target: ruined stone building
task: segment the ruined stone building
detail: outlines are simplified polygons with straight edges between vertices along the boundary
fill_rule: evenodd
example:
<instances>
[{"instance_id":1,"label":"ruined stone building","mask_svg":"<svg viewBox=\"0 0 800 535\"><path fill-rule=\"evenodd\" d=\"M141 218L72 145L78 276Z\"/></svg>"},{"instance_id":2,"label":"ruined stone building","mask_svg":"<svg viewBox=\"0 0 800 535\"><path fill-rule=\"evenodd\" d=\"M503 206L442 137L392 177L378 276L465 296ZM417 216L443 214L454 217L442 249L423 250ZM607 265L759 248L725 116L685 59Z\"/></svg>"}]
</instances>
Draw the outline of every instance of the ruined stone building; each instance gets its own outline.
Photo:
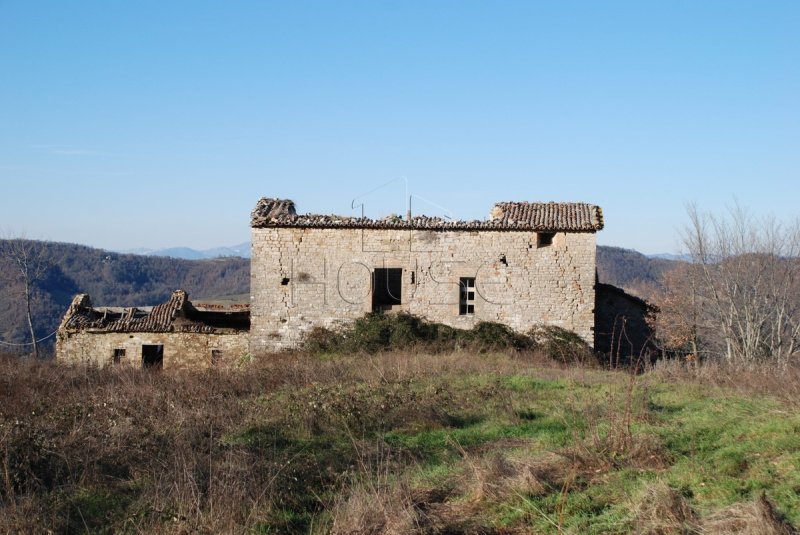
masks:
<instances>
[{"instance_id":1,"label":"ruined stone building","mask_svg":"<svg viewBox=\"0 0 800 535\"><path fill-rule=\"evenodd\" d=\"M251 352L256 353L295 347L306 332L316 326L335 327L372 311L401 311L460 328L469 328L481 321L499 322L523 332L540 323L556 325L576 332L590 345L594 343L595 269L596 232L604 227L601 209L591 204L508 202L496 204L487 220L457 221L428 217L371 219L328 215L298 214L292 200L261 198L252 214L251 307Z\"/></svg>"},{"instance_id":2,"label":"ruined stone building","mask_svg":"<svg viewBox=\"0 0 800 535\"><path fill-rule=\"evenodd\" d=\"M605 285L596 285L596 232L604 228L601 208L590 204L509 202L495 204L487 220L459 221L424 216L376 218L299 214L291 200L261 198L252 213L251 303L243 306L191 304L185 292L176 291L168 302L152 307L126 308L93 308L87 295L77 295L64 318L56 340L57 359L70 362L121 363L149 366L202 366L299 346L307 332L316 327L335 328L374 311L391 313L401 311L466 330L483 321L503 323L522 333L539 324L550 324L574 331L589 344L607 349L621 346L616 329L627 322L625 315L644 315L645 303ZM596 319L596 309L607 317ZM646 325L630 322L631 337L634 326Z\"/></svg>"},{"instance_id":3,"label":"ruined stone building","mask_svg":"<svg viewBox=\"0 0 800 535\"><path fill-rule=\"evenodd\" d=\"M88 295L80 294L75 297L63 319L58 331L56 343L56 359L63 362L94 364L98 365L115 364L162 368L192 367L196 368L219 364L232 364L249 353L249 305L191 304L185 291L177 290L166 303L150 307L93 307Z\"/></svg>"}]
</instances>

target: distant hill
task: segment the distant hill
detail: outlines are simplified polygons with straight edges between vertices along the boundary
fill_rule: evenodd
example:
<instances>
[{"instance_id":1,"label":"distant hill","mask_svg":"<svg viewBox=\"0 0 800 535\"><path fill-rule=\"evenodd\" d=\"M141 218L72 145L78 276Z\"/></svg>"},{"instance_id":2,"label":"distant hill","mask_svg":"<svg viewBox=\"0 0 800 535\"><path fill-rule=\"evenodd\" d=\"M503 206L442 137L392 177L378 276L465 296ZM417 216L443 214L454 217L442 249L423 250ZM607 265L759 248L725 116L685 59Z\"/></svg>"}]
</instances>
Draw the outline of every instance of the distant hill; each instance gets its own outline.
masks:
<instances>
[{"instance_id":1,"label":"distant hill","mask_svg":"<svg viewBox=\"0 0 800 535\"><path fill-rule=\"evenodd\" d=\"M679 260L647 256L634 250L607 246L597 246L597 271L600 282L611 284L620 288L629 289L636 287L651 286L656 287L660 286L663 275L679 263Z\"/></svg>"},{"instance_id":2,"label":"distant hill","mask_svg":"<svg viewBox=\"0 0 800 535\"><path fill-rule=\"evenodd\" d=\"M120 251L117 252L124 254L135 254L139 255L167 257L192 260L228 257L250 258L250 242L244 242L240 244L228 247L219 247L202 250L198 250L186 247L177 247L160 249L154 250L155 249L142 248Z\"/></svg>"},{"instance_id":3,"label":"distant hill","mask_svg":"<svg viewBox=\"0 0 800 535\"><path fill-rule=\"evenodd\" d=\"M651 254L646 256L657 259L662 259L687 262L691 261L691 255L686 254L664 253L660 253L656 254Z\"/></svg>"},{"instance_id":4,"label":"distant hill","mask_svg":"<svg viewBox=\"0 0 800 535\"><path fill-rule=\"evenodd\" d=\"M221 258L209 260L188 260L164 257L123 254L72 244L44 242L28 242L39 248L48 265L46 275L37 286L33 303L37 336L46 336L56 329L73 296L78 293L89 293L95 305L138 306L154 305L166 301L174 289L181 288L187 291L191 299L249 294L249 260L241 258ZM15 287L3 282L0 286L0 342L29 342L19 299L15 297ZM0 281L8 280L11 267L0 260ZM8 245L9 240L0 240L0 250Z\"/></svg>"}]
</instances>

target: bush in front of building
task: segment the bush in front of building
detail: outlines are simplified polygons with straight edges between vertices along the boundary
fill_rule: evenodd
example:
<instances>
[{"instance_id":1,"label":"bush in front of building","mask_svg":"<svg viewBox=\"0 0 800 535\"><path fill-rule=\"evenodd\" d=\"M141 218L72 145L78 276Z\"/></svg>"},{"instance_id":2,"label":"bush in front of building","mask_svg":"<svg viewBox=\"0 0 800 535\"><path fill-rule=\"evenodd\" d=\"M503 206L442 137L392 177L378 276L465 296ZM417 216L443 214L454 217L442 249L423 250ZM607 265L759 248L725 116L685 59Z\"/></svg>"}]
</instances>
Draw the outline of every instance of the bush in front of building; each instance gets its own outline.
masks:
<instances>
[{"instance_id":1,"label":"bush in front of building","mask_svg":"<svg viewBox=\"0 0 800 535\"><path fill-rule=\"evenodd\" d=\"M537 325L526 333L528 337L537 350L556 360L570 364L592 364L597 362L597 356L590 346L579 336L575 332L553 325Z\"/></svg>"},{"instance_id":2,"label":"bush in front of building","mask_svg":"<svg viewBox=\"0 0 800 535\"><path fill-rule=\"evenodd\" d=\"M314 328L305 336L304 349L310 353L321 354L346 353L365 353L370 354L382 351L421 349L427 352L438 353L460 350L468 350L480 353L495 351L537 351L557 360L570 363L589 363L592 359L593 353L590 347L574 332L556 326L538 326L523 335L503 324L490 322L480 322L471 329L460 329L439 323L429 322L416 316L404 313L394 314L370 313L338 329Z\"/></svg>"}]
</instances>

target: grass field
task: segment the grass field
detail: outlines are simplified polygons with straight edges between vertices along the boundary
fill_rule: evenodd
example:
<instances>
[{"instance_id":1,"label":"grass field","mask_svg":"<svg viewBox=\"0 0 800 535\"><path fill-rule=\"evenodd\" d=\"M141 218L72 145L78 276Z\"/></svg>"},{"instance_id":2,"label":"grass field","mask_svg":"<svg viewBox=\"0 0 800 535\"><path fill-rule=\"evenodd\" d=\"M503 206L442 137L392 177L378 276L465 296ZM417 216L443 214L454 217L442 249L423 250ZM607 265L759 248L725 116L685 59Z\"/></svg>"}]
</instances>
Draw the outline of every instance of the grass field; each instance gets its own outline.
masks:
<instances>
[{"instance_id":1,"label":"grass field","mask_svg":"<svg viewBox=\"0 0 800 535\"><path fill-rule=\"evenodd\" d=\"M661 365L642 374L560 365L529 353L448 353L435 355L397 351L373 356L278 355L228 371L150 373L139 370L79 369L6 360L0 368L0 532L151 533L663 533L792 533L800 523L800 377L797 372L734 372L711 366L687 369L678 364Z\"/></svg>"}]
</instances>

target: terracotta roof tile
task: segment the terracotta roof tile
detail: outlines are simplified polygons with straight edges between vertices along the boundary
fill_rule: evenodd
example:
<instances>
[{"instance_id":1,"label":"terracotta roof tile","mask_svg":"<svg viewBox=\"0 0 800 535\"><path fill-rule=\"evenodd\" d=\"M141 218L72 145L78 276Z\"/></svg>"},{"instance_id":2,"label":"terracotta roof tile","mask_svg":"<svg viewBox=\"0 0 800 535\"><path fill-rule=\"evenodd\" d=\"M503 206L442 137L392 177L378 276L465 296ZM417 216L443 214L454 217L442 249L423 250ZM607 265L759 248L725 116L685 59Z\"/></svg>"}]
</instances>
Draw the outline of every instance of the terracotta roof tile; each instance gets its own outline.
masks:
<instances>
[{"instance_id":1,"label":"terracotta roof tile","mask_svg":"<svg viewBox=\"0 0 800 535\"><path fill-rule=\"evenodd\" d=\"M444 230L521 230L544 231L597 231L603 228L602 210L598 206L584 203L562 203L504 202L498 203L493 207L490 219L466 221L444 219L439 217L419 216L413 217L409 220L397 217L378 219L332 215L297 214L294 202L289 200L262 198L258 202L251 215L251 226L255 228L286 227L317 228L354 228Z\"/></svg>"},{"instance_id":2,"label":"terracotta roof tile","mask_svg":"<svg viewBox=\"0 0 800 535\"><path fill-rule=\"evenodd\" d=\"M176 290L167 302L151 307L131 308L117 309L92 307L89 295L80 294L74 298L62 322L60 329L68 331L119 332L184 332L207 333L220 332L218 328L196 319L187 318L192 307L184 290ZM249 314L249 307L240 306L233 310L225 310L225 312L234 312L240 314Z\"/></svg>"}]
</instances>

